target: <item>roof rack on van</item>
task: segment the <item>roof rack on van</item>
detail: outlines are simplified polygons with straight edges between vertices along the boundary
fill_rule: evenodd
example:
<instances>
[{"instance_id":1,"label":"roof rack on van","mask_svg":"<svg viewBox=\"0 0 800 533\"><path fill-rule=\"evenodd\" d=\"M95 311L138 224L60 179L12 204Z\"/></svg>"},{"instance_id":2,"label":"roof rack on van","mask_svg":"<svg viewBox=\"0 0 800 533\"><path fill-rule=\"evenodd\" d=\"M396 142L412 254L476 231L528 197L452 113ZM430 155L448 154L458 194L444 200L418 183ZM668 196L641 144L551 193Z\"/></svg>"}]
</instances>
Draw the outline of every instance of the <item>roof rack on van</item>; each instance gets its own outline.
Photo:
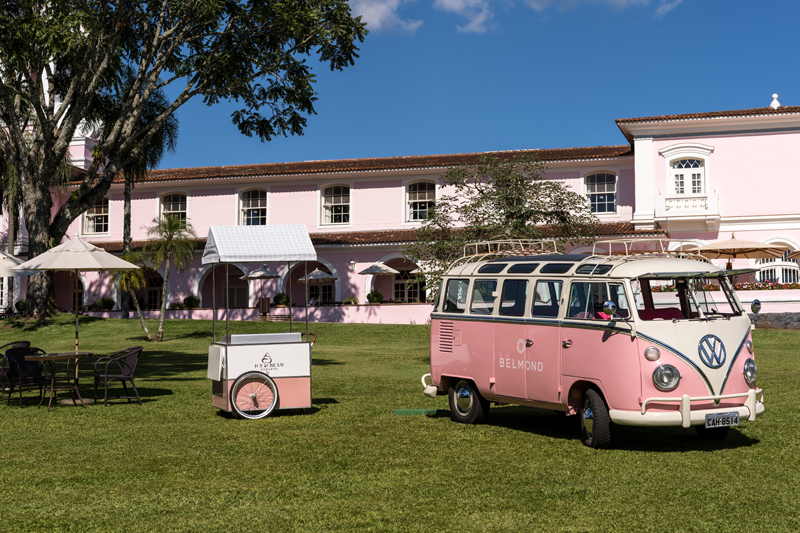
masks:
<instances>
[{"instance_id":1,"label":"roof rack on van","mask_svg":"<svg viewBox=\"0 0 800 533\"><path fill-rule=\"evenodd\" d=\"M697 251L698 245L695 241L682 239L646 238L628 238L624 239L611 239L595 241L592 251L592 256L604 257L615 256L627 256L682 257L708 261L709 260ZM606 250L598 251L598 247L602 247Z\"/></svg>"},{"instance_id":2,"label":"roof rack on van","mask_svg":"<svg viewBox=\"0 0 800 533\"><path fill-rule=\"evenodd\" d=\"M554 239L543 240L529 239L505 239L503 240L488 240L465 244L463 256L450 264L445 271L449 270L461 264L476 260L481 261L513 255L561 254Z\"/></svg>"}]
</instances>

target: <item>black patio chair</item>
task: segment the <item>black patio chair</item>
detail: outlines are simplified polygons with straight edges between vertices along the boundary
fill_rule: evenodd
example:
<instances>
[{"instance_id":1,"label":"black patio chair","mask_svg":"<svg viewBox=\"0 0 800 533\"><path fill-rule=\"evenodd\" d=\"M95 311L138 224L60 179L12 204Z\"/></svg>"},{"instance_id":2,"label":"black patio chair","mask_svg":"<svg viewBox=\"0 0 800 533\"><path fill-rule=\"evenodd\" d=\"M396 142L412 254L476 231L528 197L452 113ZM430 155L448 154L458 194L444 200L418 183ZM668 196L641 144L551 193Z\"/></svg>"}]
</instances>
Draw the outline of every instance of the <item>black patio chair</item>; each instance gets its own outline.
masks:
<instances>
[{"instance_id":1,"label":"black patio chair","mask_svg":"<svg viewBox=\"0 0 800 533\"><path fill-rule=\"evenodd\" d=\"M9 371L9 366L4 351L0 363L0 392L5 392L7 388L7 374ZM0 350L3 350L7 348L25 348L30 346L30 341L13 341L4 345L0 346Z\"/></svg>"},{"instance_id":2,"label":"black patio chair","mask_svg":"<svg viewBox=\"0 0 800 533\"><path fill-rule=\"evenodd\" d=\"M10 405L15 386L19 391L19 396L20 408L23 408L23 400L40 399L40 406L43 399L43 388L48 384L48 380L44 372L43 364L39 362L25 360L25 356L46 354L46 352L38 348L28 346L26 347L12 348L6 351L6 358L9 366L9 370L7 376L9 381L7 405ZM35 387L39 387L39 396L24 398L22 394L23 388L27 388L30 393Z\"/></svg>"},{"instance_id":3,"label":"black patio chair","mask_svg":"<svg viewBox=\"0 0 800 533\"><path fill-rule=\"evenodd\" d=\"M95 391L94 397L97 401L97 392L98 386L102 384L104 387L104 406L111 399L127 399L130 404L131 399L136 399L140 405L142 404L134 379L135 370L143 347L138 346L128 348L114 353L108 356L99 358L95 365L94 377ZM120 381L125 391L125 395L109 397L108 392L109 383L116 380ZM129 381L134 392L135 396L130 396L125 381ZM105 365L101 370L101 365Z\"/></svg>"}]
</instances>

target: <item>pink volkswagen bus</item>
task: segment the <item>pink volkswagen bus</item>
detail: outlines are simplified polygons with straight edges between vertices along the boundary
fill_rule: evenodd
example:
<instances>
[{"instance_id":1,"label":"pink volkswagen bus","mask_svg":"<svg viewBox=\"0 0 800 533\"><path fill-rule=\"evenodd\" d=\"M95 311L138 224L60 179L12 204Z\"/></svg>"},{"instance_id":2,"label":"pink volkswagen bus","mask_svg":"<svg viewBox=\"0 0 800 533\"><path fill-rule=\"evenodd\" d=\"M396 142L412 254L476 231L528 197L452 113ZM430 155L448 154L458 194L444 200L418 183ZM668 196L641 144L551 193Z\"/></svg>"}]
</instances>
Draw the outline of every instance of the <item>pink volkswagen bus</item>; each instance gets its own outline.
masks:
<instances>
[{"instance_id":1,"label":"pink volkswagen bus","mask_svg":"<svg viewBox=\"0 0 800 533\"><path fill-rule=\"evenodd\" d=\"M751 335L751 323L728 278L745 271L726 271L696 256L672 253L662 241L655 250L632 251L643 242L602 242L608 252L603 255L530 254L524 244L516 251L487 246L491 253L473 255L456 264L444 275L431 318L431 372L422 378L427 396L448 393L452 420L464 423L475 423L488 414L490 403L527 405L579 416L583 444L596 448L610 446L612 423L624 425L695 427L702 438L721 439L742 420L754 421L764 412L763 391L755 386L757 372ZM612 251L614 245L622 243L622 254ZM759 312L757 300L752 311Z\"/></svg>"}]
</instances>

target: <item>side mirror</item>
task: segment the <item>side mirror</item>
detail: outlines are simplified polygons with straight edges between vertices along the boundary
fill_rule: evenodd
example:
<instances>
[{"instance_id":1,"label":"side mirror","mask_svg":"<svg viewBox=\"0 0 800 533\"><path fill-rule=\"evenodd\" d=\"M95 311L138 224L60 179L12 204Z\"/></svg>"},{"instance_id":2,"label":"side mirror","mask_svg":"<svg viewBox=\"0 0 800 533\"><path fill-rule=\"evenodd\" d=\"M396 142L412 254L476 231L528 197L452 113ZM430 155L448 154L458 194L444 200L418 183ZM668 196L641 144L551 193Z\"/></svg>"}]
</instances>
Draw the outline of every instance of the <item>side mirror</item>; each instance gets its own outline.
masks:
<instances>
[{"instance_id":1,"label":"side mirror","mask_svg":"<svg viewBox=\"0 0 800 533\"><path fill-rule=\"evenodd\" d=\"M761 302L757 299L756 299L752 301L751 306L751 310L754 314L758 314L760 312L761 308Z\"/></svg>"},{"instance_id":2,"label":"side mirror","mask_svg":"<svg viewBox=\"0 0 800 533\"><path fill-rule=\"evenodd\" d=\"M603 309L604 313L609 315L609 316L613 317L616 315L617 307L616 305L613 301L609 300L603 304Z\"/></svg>"}]
</instances>

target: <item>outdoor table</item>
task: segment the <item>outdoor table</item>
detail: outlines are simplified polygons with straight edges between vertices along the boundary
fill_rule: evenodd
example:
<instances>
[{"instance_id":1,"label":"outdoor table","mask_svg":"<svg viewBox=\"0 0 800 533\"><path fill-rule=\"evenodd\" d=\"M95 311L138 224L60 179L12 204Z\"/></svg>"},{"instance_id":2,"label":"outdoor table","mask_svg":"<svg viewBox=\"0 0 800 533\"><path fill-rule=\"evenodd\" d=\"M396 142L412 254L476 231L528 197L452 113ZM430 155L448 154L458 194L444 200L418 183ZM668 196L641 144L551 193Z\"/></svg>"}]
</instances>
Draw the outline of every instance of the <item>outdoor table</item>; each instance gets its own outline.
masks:
<instances>
[{"instance_id":1,"label":"outdoor table","mask_svg":"<svg viewBox=\"0 0 800 533\"><path fill-rule=\"evenodd\" d=\"M73 392L77 395L79 401L86 409L86 403L81 397L78 388L78 368L80 360L86 358L93 356L93 352L60 352L41 355L33 355L24 357L26 361L36 361L48 364L50 370L49 374L50 384L50 399L48 403L48 413L58 391L70 391L71 397ZM75 360L74 375L57 376L55 372L55 362L60 361ZM43 395L38 407L40 407L43 401L44 397ZM72 397L73 403L75 403L74 397Z\"/></svg>"}]
</instances>

